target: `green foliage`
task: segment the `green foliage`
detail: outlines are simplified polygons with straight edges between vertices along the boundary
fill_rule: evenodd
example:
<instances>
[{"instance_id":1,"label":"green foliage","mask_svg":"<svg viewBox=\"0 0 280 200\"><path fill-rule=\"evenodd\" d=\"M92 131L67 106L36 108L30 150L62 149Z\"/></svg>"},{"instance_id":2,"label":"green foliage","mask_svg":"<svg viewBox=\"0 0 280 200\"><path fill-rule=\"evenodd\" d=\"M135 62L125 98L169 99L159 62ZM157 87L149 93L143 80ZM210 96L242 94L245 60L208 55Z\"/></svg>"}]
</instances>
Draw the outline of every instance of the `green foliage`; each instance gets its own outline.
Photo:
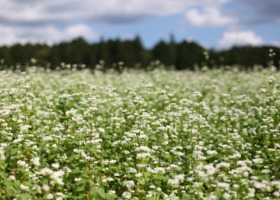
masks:
<instances>
[{"instance_id":1,"label":"green foliage","mask_svg":"<svg viewBox=\"0 0 280 200\"><path fill-rule=\"evenodd\" d=\"M0 71L0 199L76 199L87 200L142 199L148 200L171 199L279 199L280 177L280 131L279 120L280 74L272 69L248 72L233 70L205 70L193 72L156 69L152 65L162 65L158 62L150 64L148 71L134 70L127 70L105 73L100 69L93 74L87 69L76 71L72 69L45 71L40 68L28 67L27 72ZM83 39L73 42L85 45Z\"/></svg>"},{"instance_id":2,"label":"green foliage","mask_svg":"<svg viewBox=\"0 0 280 200\"><path fill-rule=\"evenodd\" d=\"M101 67L103 71L109 71L112 69L121 73L126 69L132 68L137 69L141 68L150 71L156 66L151 63L159 61L164 65L159 65L167 69L174 68L181 70L187 69L190 70L195 70L203 68L223 68L226 66L238 66L242 69L247 70L260 66L265 67L274 67L279 68L280 52L280 48L272 46L240 46L218 51L213 49L208 49L195 42L183 41L177 42L172 34L169 41L161 40L150 49L145 49L139 36L129 40L114 39L106 40L102 39L97 43L89 43L84 39L80 37L68 42L63 42L50 46L43 44L15 44L8 47L6 46L0 47L0 69L26 70L27 67L35 65L48 69L58 69L70 67L74 67L80 69L87 67L92 70ZM65 63L70 64L65 66Z\"/></svg>"}]
</instances>

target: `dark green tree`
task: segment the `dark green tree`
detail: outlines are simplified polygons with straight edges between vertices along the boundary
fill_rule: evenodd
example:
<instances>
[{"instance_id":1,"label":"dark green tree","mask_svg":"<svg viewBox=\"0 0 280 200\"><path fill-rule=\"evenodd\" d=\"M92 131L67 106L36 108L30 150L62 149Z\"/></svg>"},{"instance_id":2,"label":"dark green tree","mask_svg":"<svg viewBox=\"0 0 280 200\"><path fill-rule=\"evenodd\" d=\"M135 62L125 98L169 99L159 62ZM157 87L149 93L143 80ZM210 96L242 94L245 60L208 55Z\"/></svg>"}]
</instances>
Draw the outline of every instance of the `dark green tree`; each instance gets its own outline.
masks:
<instances>
[{"instance_id":1,"label":"dark green tree","mask_svg":"<svg viewBox=\"0 0 280 200\"><path fill-rule=\"evenodd\" d=\"M176 69L182 70L180 69L185 69L194 70L196 65L201 65L202 62L204 58L204 55L205 49L197 43L193 42L191 42L183 41L177 45L177 50Z\"/></svg>"}]
</instances>

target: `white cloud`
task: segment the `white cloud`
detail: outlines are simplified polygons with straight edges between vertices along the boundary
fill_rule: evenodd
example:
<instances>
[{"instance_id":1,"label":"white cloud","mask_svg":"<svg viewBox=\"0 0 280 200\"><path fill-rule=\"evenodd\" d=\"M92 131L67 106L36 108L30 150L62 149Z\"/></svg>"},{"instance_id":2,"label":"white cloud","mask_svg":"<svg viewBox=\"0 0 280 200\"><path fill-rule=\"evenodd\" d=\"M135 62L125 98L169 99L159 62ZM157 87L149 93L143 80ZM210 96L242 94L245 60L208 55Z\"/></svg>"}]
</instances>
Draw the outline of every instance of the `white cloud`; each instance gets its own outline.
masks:
<instances>
[{"instance_id":1,"label":"white cloud","mask_svg":"<svg viewBox=\"0 0 280 200\"><path fill-rule=\"evenodd\" d=\"M262 38L256 35L254 32L250 31L228 31L230 32L225 32L222 38L218 43L220 47L227 48L234 45L240 46L241 45L260 45L264 43Z\"/></svg>"},{"instance_id":2,"label":"white cloud","mask_svg":"<svg viewBox=\"0 0 280 200\"><path fill-rule=\"evenodd\" d=\"M4 0L0 0L0 6L1 10L0 15L0 23L24 23L36 25L38 23L68 23L77 20L94 22L98 21L105 22L111 22L116 23L118 20L120 23L144 19L148 17L157 16L165 16L180 13L193 6L203 6L211 4L212 5L220 5L225 3L229 0L217 0L213 1L205 0L159 0L131 0L127 1L123 0L102 0L102 3L98 0L86 0L82 1L78 0L58 0L54 1L48 0L39 0L41 1L27 0L23 1L17 0L12 0L8 1Z\"/></svg>"},{"instance_id":3,"label":"white cloud","mask_svg":"<svg viewBox=\"0 0 280 200\"><path fill-rule=\"evenodd\" d=\"M82 24L73 25L69 26L64 29L59 29L51 25L47 26L37 27L20 27L6 26L0 25L0 45L10 45L16 42L21 43L25 43L29 42L36 43L44 43L53 44L61 41L65 41L73 39L73 38L81 36L88 40L93 40L99 37L98 33L94 32L89 26Z\"/></svg>"},{"instance_id":4,"label":"white cloud","mask_svg":"<svg viewBox=\"0 0 280 200\"><path fill-rule=\"evenodd\" d=\"M246 12L242 12L242 17L238 15L234 17L229 15L229 13L222 12L223 6L231 0L128 0L68 0L0 0L0 44L10 44L15 42L40 41L51 43L70 39L77 36L82 36L88 39L96 38L97 34L90 26L95 23L103 23L112 24L131 23L154 17L167 16L177 14L185 14L186 19L194 26L213 27L230 26L243 23L241 18L246 16ZM254 19L260 19L255 21L262 23L267 19L279 22L279 0L272 0L267 2L265 6L260 3L256 5L255 1L260 2L263 0L251 0L245 1L241 0L237 0L238 5L248 4L247 10L252 10L248 13L255 13ZM223 40L230 40L231 35L225 35L220 42L225 47ZM230 13L241 13L234 6ZM256 10L261 12L253 12Z\"/></svg>"},{"instance_id":5,"label":"white cloud","mask_svg":"<svg viewBox=\"0 0 280 200\"><path fill-rule=\"evenodd\" d=\"M280 5L280 1L278 0L273 0L265 1L265 4L263 0L235 0L236 8L239 8L237 9L233 9L233 10L238 17L240 14L241 22L239 23L247 25L249 24L252 25L256 25L265 24L267 23L274 24L279 27L280 19L280 11L279 13Z\"/></svg>"},{"instance_id":6,"label":"white cloud","mask_svg":"<svg viewBox=\"0 0 280 200\"><path fill-rule=\"evenodd\" d=\"M151 0L102 0L102 3L98 0L86 0L82 1L78 0L42 0L38 1L34 0L0 0L0 44L11 44L17 42L23 43L30 42L46 42L50 44L63 40L68 40L78 36L82 36L87 39L91 40L97 37L97 33L92 30L91 25L94 23L105 23L110 24L131 23L153 17L162 16L166 16L176 14L183 13L188 9L194 6L208 5L210 0ZM216 0L214 5L221 5L228 0Z\"/></svg>"},{"instance_id":7,"label":"white cloud","mask_svg":"<svg viewBox=\"0 0 280 200\"><path fill-rule=\"evenodd\" d=\"M45 23L71 23L78 19L82 23L89 22L102 22L117 23L132 22L137 20L141 20L155 16L164 16L186 12L190 9L196 7L204 8L202 12L194 8L186 14L189 21L195 25L203 25L208 23L220 26L232 21L232 17L226 16L220 12L221 8L227 3L233 0L102 0L100 3L100 0L49 0L0 0L0 23L27 23L35 25ZM271 0L263 4L261 0L234 0L237 7L227 8L239 18L243 17L247 15L251 16L253 21L260 23L269 22L279 22L280 16L279 7L280 5L279 0ZM240 16L240 8L242 12Z\"/></svg>"},{"instance_id":8,"label":"white cloud","mask_svg":"<svg viewBox=\"0 0 280 200\"><path fill-rule=\"evenodd\" d=\"M225 16L220 12L219 8L215 7L205 7L203 10L203 12L198 12L200 11L196 9L192 9L188 11L187 10L186 17L187 19L192 25L200 27L204 27L221 26L231 25L235 23L237 21L233 17Z\"/></svg>"},{"instance_id":9,"label":"white cloud","mask_svg":"<svg viewBox=\"0 0 280 200\"><path fill-rule=\"evenodd\" d=\"M130 23L157 16L163 16L175 14L182 12L191 6L197 5L210 0L191 0L187 1L183 0L135 0L126 1L122 0L102 0L102 3L98 0L86 0L82 1L78 0L42 0L38 1L34 0L12 0L8 1L4 0L0 0L0 29L1 31L0 44L11 44L17 42L23 43L30 42L46 42L50 44L58 42L62 40L68 40L78 36L82 36L87 39L91 40L99 35L91 29L92 24L97 22L102 23L120 24L121 23Z\"/></svg>"},{"instance_id":10,"label":"white cloud","mask_svg":"<svg viewBox=\"0 0 280 200\"><path fill-rule=\"evenodd\" d=\"M64 32L67 39L68 38L72 38L81 36L85 38L86 39L90 40L94 39L98 37L98 34L95 32L88 26L84 24L76 24L78 25L73 25L66 28Z\"/></svg>"},{"instance_id":11,"label":"white cloud","mask_svg":"<svg viewBox=\"0 0 280 200\"><path fill-rule=\"evenodd\" d=\"M268 44L278 47L280 47L280 42L278 41L272 41L268 43Z\"/></svg>"},{"instance_id":12,"label":"white cloud","mask_svg":"<svg viewBox=\"0 0 280 200\"><path fill-rule=\"evenodd\" d=\"M107 21L119 19L121 20L124 16L134 16L141 18L145 15L151 15L155 16L165 14L163 13L170 14L177 12L181 9L180 5L183 1L179 0L175 1L178 3L173 3L169 1L163 1L161 4L159 0L152 1L151 3L147 3L147 1L132 0L124 2L123 0L102 0L102 2L95 0L86 0L82 1L78 0L64 0L48 1L44 0L38 1L17 1L13 0L9 1L4 0L0 0L0 5L1 9L0 18L2 22L11 23L9 22L33 24L40 23L65 23L73 21L76 19L94 21Z\"/></svg>"}]
</instances>

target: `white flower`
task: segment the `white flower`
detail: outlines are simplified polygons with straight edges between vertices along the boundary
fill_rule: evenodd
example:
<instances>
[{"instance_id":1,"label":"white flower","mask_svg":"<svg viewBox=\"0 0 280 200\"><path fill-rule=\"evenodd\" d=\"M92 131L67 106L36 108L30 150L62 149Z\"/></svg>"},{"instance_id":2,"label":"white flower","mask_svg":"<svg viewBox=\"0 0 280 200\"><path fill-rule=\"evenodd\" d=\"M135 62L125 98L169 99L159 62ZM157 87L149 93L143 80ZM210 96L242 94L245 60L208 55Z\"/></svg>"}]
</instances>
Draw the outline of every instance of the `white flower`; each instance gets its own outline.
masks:
<instances>
[{"instance_id":1,"label":"white flower","mask_svg":"<svg viewBox=\"0 0 280 200\"><path fill-rule=\"evenodd\" d=\"M114 160L110 160L109 162L110 164L114 164L118 161Z\"/></svg>"},{"instance_id":2,"label":"white flower","mask_svg":"<svg viewBox=\"0 0 280 200\"><path fill-rule=\"evenodd\" d=\"M50 136L44 136L42 139L45 141L51 141L52 140L52 136L48 135Z\"/></svg>"},{"instance_id":3,"label":"white flower","mask_svg":"<svg viewBox=\"0 0 280 200\"><path fill-rule=\"evenodd\" d=\"M29 187L22 184L21 183L20 188L21 190L28 191L29 189Z\"/></svg>"},{"instance_id":4,"label":"white flower","mask_svg":"<svg viewBox=\"0 0 280 200\"><path fill-rule=\"evenodd\" d=\"M237 184L233 184L233 188L237 189L241 187Z\"/></svg>"},{"instance_id":5,"label":"white flower","mask_svg":"<svg viewBox=\"0 0 280 200\"><path fill-rule=\"evenodd\" d=\"M238 161L237 164L237 165L247 167L247 165L251 165L253 163L249 160L240 160L242 161Z\"/></svg>"},{"instance_id":6,"label":"white flower","mask_svg":"<svg viewBox=\"0 0 280 200\"><path fill-rule=\"evenodd\" d=\"M63 174L64 176L64 171L60 170L60 171L53 172L51 176L50 177L54 182L55 183L60 184L58 185L63 185L64 184L62 178Z\"/></svg>"},{"instance_id":7,"label":"white flower","mask_svg":"<svg viewBox=\"0 0 280 200\"><path fill-rule=\"evenodd\" d=\"M247 196L250 197L254 197L255 195L255 189L253 188L249 188L248 191L249 189L248 194Z\"/></svg>"},{"instance_id":8,"label":"white flower","mask_svg":"<svg viewBox=\"0 0 280 200\"><path fill-rule=\"evenodd\" d=\"M157 167L154 169L154 173L165 173L165 168L161 167Z\"/></svg>"},{"instance_id":9,"label":"white flower","mask_svg":"<svg viewBox=\"0 0 280 200\"><path fill-rule=\"evenodd\" d=\"M204 199L207 200L218 200L218 199L214 193L212 193L214 192L210 193L210 195L206 198Z\"/></svg>"},{"instance_id":10,"label":"white flower","mask_svg":"<svg viewBox=\"0 0 280 200\"><path fill-rule=\"evenodd\" d=\"M271 171L268 169L263 169L261 172L262 173L267 174Z\"/></svg>"},{"instance_id":11,"label":"white flower","mask_svg":"<svg viewBox=\"0 0 280 200\"><path fill-rule=\"evenodd\" d=\"M126 199L130 199L132 195L131 194L130 192L125 192L122 194L122 198L123 197Z\"/></svg>"},{"instance_id":12,"label":"white flower","mask_svg":"<svg viewBox=\"0 0 280 200\"><path fill-rule=\"evenodd\" d=\"M280 181L273 181L272 180L271 185L274 186L280 191Z\"/></svg>"},{"instance_id":13,"label":"white flower","mask_svg":"<svg viewBox=\"0 0 280 200\"><path fill-rule=\"evenodd\" d=\"M149 153L139 153L136 155L137 159L143 159L147 157L150 157L151 154Z\"/></svg>"},{"instance_id":14,"label":"white flower","mask_svg":"<svg viewBox=\"0 0 280 200\"><path fill-rule=\"evenodd\" d=\"M48 199L53 199L53 194L49 194L45 197Z\"/></svg>"},{"instance_id":15,"label":"white flower","mask_svg":"<svg viewBox=\"0 0 280 200\"><path fill-rule=\"evenodd\" d=\"M252 160L255 164L259 164L263 163L263 159L259 158L256 158Z\"/></svg>"},{"instance_id":16,"label":"white flower","mask_svg":"<svg viewBox=\"0 0 280 200\"><path fill-rule=\"evenodd\" d=\"M177 195L176 197L176 193L175 195L173 191L170 195L165 197L164 199L167 200L179 200L180 199Z\"/></svg>"},{"instance_id":17,"label":"white flower","mask_svg":"<svg viewBox=\"0 0 280 200\"><path fill-rule=\"evenodd\" d=\"M280 191L275 191L273 194L274 196L279 198L280 196Z\"/></svg>"},{"instance_id":18,"label":"white flower","mask_svg":"<svg viewBox=\"0 0 280 200\"><path fill-rule=\"evenodd\" d=\"M230 186L228 183L223 182L219 182L217 185L217 186L226 190L228 190Z\"/></svg>"},{"instance_id":19,"label":"white flower","mask_svg":"<svg viewBox=\"0 0 280 200\"><path fill-rule=\"evenodd\" d=\"M111 177L106 177L108 178L104 177L102 180L102 182L106 183L107 182L111 182L115 180Z\"/></svg>"},{"instance_id":20,"label":"white flower","mask_svg":"<svg viewBox=\"0 0 280 200\"><path fill-rule=\"evenodd\" d=\"M75 178L74 181L77 182L81 181L83 179L81 178Z\"/></svg>"},{"instance_id":21,"label":"white flower","mask_svg":"<svg viewBox=\"0 0 280 200\"><path fill-rule=\"evenodd\" d=\"M140 146L135 149L137 151L141 151L151 153L153 152L153 150L146 146Z\"/></svg>"},{"instance_id":22,"label":"white flower","mask_svg":"<svg viewBox=\"0 0 280 200\"><path fill-rule=\"evenodd\" d=\"M68 173L71 173L73 171L71 169L65 166L64 168L63 166L63 170Z\"/></svg>"},{"instance_id":23,"label":"white flower","mask_svg":"<svg viewBox=\"0 0 280 200\"><path fill-rule=\"evenodd\" d=\"M108 193L109 194L113 195L117 193L116 192L115 190L109 190Z\"/></svg>"},{"instance_id":24,"label":"white flower","mask_svg":"<svg viewBox=\"0 0 280 200\"><path fill-rule=\"evenodd\" d=\"M49 175L53 174L53 170L49 168L46 167L42 169L41 168L40 173L43 175Z\"/></svg>"},{"instance_id":25,"label":"white flower","mask_svg":"<svg viewBox=\"0 0 280 200\"><path fill-rule=\"evenodd\" d=\"M18 135L18 138L13 141L13 143L20 143L23 139L22 135Z\"/></svg>"},{"instance_id":26,"label":"white flower","mask_svg":"<svg viewBox=\"0 0 280 200\"><path fill-rule=\"evenodd\" d=\"M181 182L185 181L184 180L185 175L183 174L178 174L180 175L176 175L174 178L179 180Z\"/></svg>"},{"instance_id":27,"label":"white flower","mask_svg":"<svg viewBox=\"0 0 280 200\"><path fill-rule=\"evenodd\" d=\"M168 184L176 188L178 188L180 184L180 183L184 181L184 176L186 175L182 174L178 174L180 175L176 175L173 179L169 179L167 183Z\"/></svg>"},{"instance_id":28,"label":"white flower","mask_svg":"<svg viewBox=\"0 0 280 200\"><path fill-rule=\"evenodd\" d=\"M203 168L207 171L207 176L211 176L215 174L217 171L217 169L212 165L214 164L207 164L209 165L205 165Z\"/></svg>"},{"instance_id":29,"label":"white flower","mask_svg":"<svg viewBox=\"0 0 280 200\"><path fill-rule=\"evenodd\" d=\"M220 164L219 162L216 166L216 168L220 169L223 168L227 168L227 170L230 166L230 163L222 162Z\"/></svg>"},{"instance_id":30,"label":"white flower","mask_svg":"<svg viewBox=\"0 0 280 200\"><path fill-rule=\"evenodd\" d=\"M138 173L134 175L136 176L134 177L139 178L143 176L143 174L142 173Z\"/></svg>"},{"instance_id":31,"label":"white flower","mask_svg":"<svg viewBox=\"0 0 280 200\"><path fill-rule=\"evenodd\" d=\"M130 155L130 151L126 150L125 149L124 154L128 155L129 153Z\"/></svg>"},{"instance_id":32,"label":"white flower","mask_svg":"<svg viewBox=\"0 0 280 200\"><path fill-rule=\"evenodd\" d=\"M215 150L208 150L205 152L209 155L215 155L219 153Z\"/></svg>"},{"instance_id":33,"label":"white flower","mask_svg":"<svg viewBox=\"0 0 280 200\"><path fill-rule=\"evenodd\" d=\"M50 189L50 187L48 185L44 184L43 183L42 189L45 191L49 191Z\"/></svg>"},{"instance_id":34,"label":"white flower","mask_svg":"<svg viewBox=\"0 0 280 200\"><path fill-rule=\"evenodd\" d=\"M255 182L254 185L255 188L263 190L267 190L265 189L267 188L265 183L261 182Z\"/></svg>"},{"instance_id":35,"label":"white flower","mask_svg":"<svg viewBox=\"0 0 280 200\"><path fill-rule=\"evenodd\" d=\"M28 168L28 165L25 161L19 160L18 159L17 164L23 167Z\"/></svg>"},{"instance_id":36,"label":"white flower","mask_svg":"<svg viewBox=\"0 0 280 200\"><path fill-rule=\"evenodd\" d=\"M223 198L227 200L230 199L231 199L231 195L228 193L224 193L223 196Z\"/></svg>"},{"instance_id":37,"label":"white flower","mask_svg":"<svg viewBox=\"0 0 280 200\"><path fill-rule=\"evenodd\" d=\"M99 132L104 133L105 131L105 129L103 128L98 128Z\"/></svg>"},{"instance_id":38,"label":"white flower","mask_svg":"<svg viewBox=\"0 0 280 200\"><path fill-rule=\"evenodd\" d=\"M40 166L40 158L38 157L36 157L32 159L31 160L35 166Z\"/></svg>"},{"instance_id":39,"label":"white flower","mask_svg":"<svg viewBox=\"0 0 280 200\"><path fill-rule=\"evenodd\" d=\"M9 144L4 143L0 143L0 147L4 148L9 146L7 145Z\"/></svg>"},{"instance_id":40,"label":"white flower","mask_svg":"<svg viewBox=\"0 0 280 200\"><path fill-rule=\"evenodd\" d=\"M31 126L29 125L21 125L20 127L20 131L23 132L27 131L30 127L31 129Z\"/></svg>"},{"instance_id":41,"label":"white flower","mask_svg":"<svg viewBox=\"0 0 280 200\"><path fill-rule=\"evenodd\" d=\"M156 189L155 185L150 185L149 188L152 189Z\"/></svg>"},{"instance_id":42,"label":"white flower","mask_svg":"<svg viewBox=\"0 0 280 200\"><path fill-rule=\"evenodd\" d=\"M4 143L0 143L0 160L3 160L4 162L5 158L5 153L4 148L8 145Z\"/></svg>"},{"instance_id":43,"label":"white flower","mask_svg":"<svg viewBox=\"0 0 280 200\"><path fill-rule=\"evenodd\" d=\"M179 180L177 179L169 179L167 183L168 184L172 186L177 188L178 186L179 188Z\"/></svg>"},{"instance_id":44,"label":"white flower","mask_svg":"<svg viewBox=\"0 0 280 200\"><path fill-rule=\"evenodd\" d=\"M130 167L128 172L131 173L137 173L137 170L134 168Z\"/></svg>"},{"instance_id":45,"label":"white flower","mask_svg":"<svg viewBox=\"0 0 280 200\"><path fill-rule=\"evenodd\" d=\"M51 166L56 169L58 169L60 165L58 164L60 163L53 163Z\"/></svg>"},{"instance_id":46,"label":"white flower","mask_svg":"<svg viewBox=\"0 0 280 200\"><path fill-rule=\"evenodd\" d=\"M132 190L133 189L135 185L134 181L124 181L123 184L123 186L127 187L127 189Z\"/></svg>"},{"instance_id":47,"label":"white flower","mask_svg":"<svg viewBox=\"0 0 280 200\"><path fill-rule=\"evenodd\" d=\"M57 200L58 199L64 199L62 198L66 196L64 194L60 192L56 192L56 194L55 192L56 196L59 196L55 199Z\"/></svg>"}]
</instances>

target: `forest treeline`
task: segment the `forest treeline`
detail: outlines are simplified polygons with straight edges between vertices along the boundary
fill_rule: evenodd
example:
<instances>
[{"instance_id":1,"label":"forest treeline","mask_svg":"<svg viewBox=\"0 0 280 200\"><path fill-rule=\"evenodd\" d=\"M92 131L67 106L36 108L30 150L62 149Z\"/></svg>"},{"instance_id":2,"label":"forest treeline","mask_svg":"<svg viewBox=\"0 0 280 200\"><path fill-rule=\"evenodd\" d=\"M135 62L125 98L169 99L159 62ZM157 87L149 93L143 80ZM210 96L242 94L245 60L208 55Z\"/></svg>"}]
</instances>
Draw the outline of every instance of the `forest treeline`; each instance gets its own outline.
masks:
<instances>
[{"instance_id":1,"label":"forest treeline","mask_svg":"<svg viewBox=\"0 0 280 200\"><path fill-rule=\"evenodd\" d=\"M128 68L142 68L151 67L152 62L158 60L167 67L172 67L179 70L184 69L194 70L193 69L205 66L212 68L237 65L245 69L253 68L252 67L258 65L265 67L273 65L279 69L280 65L280 48L272 46L240 46L218 51L213 49L207 49L195 42L183 41L177 43L171 35L169 42L161 40L150 49L145 49L139 36L129 40L114 39L114 40L101 40L96 43L89 43L80 37L68 42L63 42L51 46L44 44L15 44L11 46L4 46L0 47L0 54L1 68L15 68L19 66L24 67L30 65L31 58L36 59L36 64L40 66L55 69L63 63L81 65L94 69L101 62L104 69L125 67Z\"/></svg>"}]
</instances>

